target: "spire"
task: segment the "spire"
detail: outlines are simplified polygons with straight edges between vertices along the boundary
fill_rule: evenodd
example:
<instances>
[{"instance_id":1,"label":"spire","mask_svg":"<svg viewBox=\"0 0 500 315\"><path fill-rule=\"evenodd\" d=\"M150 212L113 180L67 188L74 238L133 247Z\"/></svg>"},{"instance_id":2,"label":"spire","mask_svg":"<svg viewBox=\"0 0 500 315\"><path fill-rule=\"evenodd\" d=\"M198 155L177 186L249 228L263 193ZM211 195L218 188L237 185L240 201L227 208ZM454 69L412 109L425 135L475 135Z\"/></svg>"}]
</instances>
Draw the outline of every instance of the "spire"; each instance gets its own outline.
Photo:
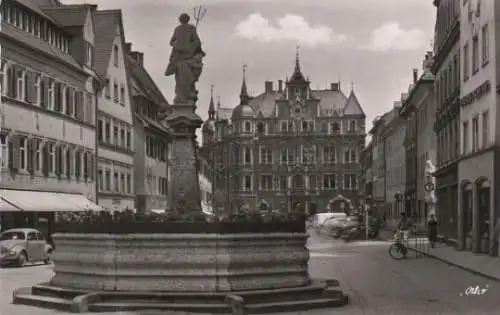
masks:
<instances>
[{"instance_id":1,"label":"spire","mask_svg":"<svg viewBox=\"0 0 500 315\"><path fill-rule=\"evenodd\" d=\"M208 111L209 119L213 120L215 117L215 109L213 95L214 87L215 86L211 85L211 95L210 100L209 107Z\"/></svg>"},{"instance_id":2,"label":"spire","mask_svg":"<svg viewBox=\"0 0 500 315\"><path fill-rule=\"evenodd\" d=\"M351 81L351 92L354 92L354 85L355 87L354 81Z\"/></svg>"},{"instance_id":3,"label":"spire","mask_svg":"<svg viewBox=\"0 0 500 315\"><path fill-rule=\"evenodd\" d=\"M299 45L297 45L296 50L296 54L294 71L293 73L290 81L297 82L306 82L306 80L303 75L301 71L300 64L300 49Z\"/></svg>"},{"instance_id":4,"label":"spire","mask_svg":"<svg viewBox=\"0 0 500 315\"><path fill-rule=\"evenodd\" d=\"M247 65L245 64L244 63L242 67L243 73L243 78L240 95L240 104L248 105L249 97L247 90L246 79L246 71Z\"/></svg>"}]
</instances>

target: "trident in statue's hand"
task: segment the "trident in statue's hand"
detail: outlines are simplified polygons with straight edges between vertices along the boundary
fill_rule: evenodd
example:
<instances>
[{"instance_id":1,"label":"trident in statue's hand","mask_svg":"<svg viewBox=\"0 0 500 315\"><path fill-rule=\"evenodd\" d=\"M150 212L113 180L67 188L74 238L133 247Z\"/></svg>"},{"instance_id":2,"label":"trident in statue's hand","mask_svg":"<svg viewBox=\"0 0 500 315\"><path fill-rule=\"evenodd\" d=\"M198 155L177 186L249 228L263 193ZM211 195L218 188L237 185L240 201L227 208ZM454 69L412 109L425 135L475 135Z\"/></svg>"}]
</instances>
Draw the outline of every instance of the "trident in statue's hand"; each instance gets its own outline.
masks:
<instances>
[{"instance_id":1,"label":"trident in statue's hand","mask_svg":"<svg viewBox=\"0 0 500 315\"><path fill-rule=\"evenodd\" d=\"M196 23L195 22L195 26L196 28L201 20L202 20L206 13L206 11L208 10L201 5L197 7L194 7L193 10L193 18L195 19Z\"/></svg>"}]
</instances>

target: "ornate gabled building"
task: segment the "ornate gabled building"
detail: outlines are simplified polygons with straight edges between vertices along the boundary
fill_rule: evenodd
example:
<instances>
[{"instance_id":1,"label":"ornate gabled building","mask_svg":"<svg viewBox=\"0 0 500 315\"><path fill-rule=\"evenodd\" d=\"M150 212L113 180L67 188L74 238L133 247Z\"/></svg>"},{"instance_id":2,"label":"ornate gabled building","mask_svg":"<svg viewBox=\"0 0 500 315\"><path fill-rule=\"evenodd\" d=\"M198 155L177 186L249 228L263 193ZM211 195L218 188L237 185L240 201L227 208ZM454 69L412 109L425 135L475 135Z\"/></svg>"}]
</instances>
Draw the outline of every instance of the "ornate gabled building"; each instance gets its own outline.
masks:
<instances>
[{"instance_id":1,"label":"ornate gabled building","mask_svg":"<svg viewBox=\"0 0 500 315\"><path fill-rule=\"evenodd\" d=\"M216 112L212 97L209 109L209 117L202 127L203 141L200 153L212 162L213 176L214 203L216 210L224 208L236 211L248 208L288 211L300 209L308 213L328 211L347 211L358 206L362 195L358 190L361 171L359 156L365 145L365 115L353 89L347 97L340 89L340 83L332 83L330 89L320 90L311 89L309 80L304 77L300 68L299 54L297 53L294 71L290 79L283 83L280 79L276 90L270 81L265 82L265 91L253 98L248 94L244 72L239 104L232 110L231 117L221 117L224 110L219 107Z\"/></svg>"}]
</instances>

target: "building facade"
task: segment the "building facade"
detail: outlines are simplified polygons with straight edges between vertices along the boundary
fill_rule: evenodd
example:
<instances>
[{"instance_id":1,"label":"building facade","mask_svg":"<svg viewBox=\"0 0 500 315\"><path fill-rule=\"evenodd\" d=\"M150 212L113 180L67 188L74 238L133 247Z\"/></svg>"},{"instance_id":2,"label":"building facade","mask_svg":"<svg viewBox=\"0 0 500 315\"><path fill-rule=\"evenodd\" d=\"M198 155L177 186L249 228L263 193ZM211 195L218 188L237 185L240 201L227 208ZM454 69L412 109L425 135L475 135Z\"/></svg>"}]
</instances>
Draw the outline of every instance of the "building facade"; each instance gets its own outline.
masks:
<instances>
[{"instance_id":1,"label":"building facade","mask_svg":"<svg viewBox=\"0 0 500 315\"><path fill-rule=\"evenodd\" d=\"M460 10L463 0L435 0L434 4L437 9L437 15L435 27L434 52L434 62L431 70L435 76L436 110L436 116L434 129L436 133L437 163L435 175L438 204L437 205L437 217L439 222L440 232L445 239L453 242L457 240L458 232L457 216L458 202L458 170L460 131L459 121L460 117L460 61L461 57L460 36Z\"/></svg>"},{"instance_id":2,"label":"building facade","mask_svg":"<svg viewBox=\"0 0 500 315\"><path fill-rule=\"evenodd\" d=\"M95 15L95 35L96 39L95 60L95 67L97 74L105 79L105 86L98 98L97 126L98 136L98 182L99 188L98 199L99 205L108 210L119 211L127 209L133 210L135 206L134 178L134 154L133 123L131 105L131 98L129 92L129 75L127 67L127 55L125 51L125 40L121 10L107 10L105 11L97 11Z\"/></svg>"},{"instance_id":3,"label":"building facade","mask_svg":"<svg viewBox=\"0 0 500 315\"><path fill-rule=\"evenodd\" d=\"M36 225L37 215L45 222L53 220L54 211L74 211L92 208L90 200L95 200L95 111L92 92L98 83L92 80L89 69L92 64L78 48L86 42L92 43L92 6L86 6L81 15L82 22L71 31L66 27L67 23L50 9L57 5L49 1L2 1L2 15L1 40L2 44L0 81L2 86L1 129L1 199L15 206L10 215L2 215L2 229L18 225L25 225L28 218L31 225ZM1 208L0 212L4 213L8 206Z\"/></svg>"},{"instance_id":4,"label":"building facade","mask_svg":"<svg viewBox=\"0 0 500 315\"><path fill-rule=\"evenodd\" d=\"M386 165L385 156L385 141L383 137L383 133L385 124L384 120L385 118L385 114L374 119L372 128L370 130L372 150L372 203L371 208L381 217L392 217L394 214L389 211L391 209L386 209L386 201L385 176L386 174L385 169Z\"/></svg>"},{"instance_id":5,"label":"building facade","mask_svg":"<svg viewBox=\"0 0 500 315\"><path fill-rule=\"evenodd\" d=\"M400 117L401 101L396 101L391 111L386 114L385 119L385 124L382 136L385 143L385 150L384 154L385 164L385 183L384 192L385 197L386 207L391 215L389 218L394 219L398 217L401 212L405 212L404 203L403 199L406 181L405 164L406 166L404 143L406 132L406 124L404 118Z\"/></svg>"},{"instance_id":6,"label":"building facade","mask_svg":"<svg viewBox=\"0 0 500 315\"><path fill-rule=\"evenodd\" d=\"M436 162L436 137L433 129L435 120L435 111L434 76L431 71L433 56L432 52L427 52L424 58L422 66L423 73L419 78L418 69L413 69L413 81L408 97L404 103L401 112L402 117L406 118L406 137L404 145L406 152L406 184L405 201L408 213L415 214L418 223L423 224L427 223L428 209L428 205L426 201L425 180L425 169L426 161L431 161L435 166Z\"/></svg>"},{"instance_id":7,"label":"building facade","mask_svg":"<svg viewBox=\"0 0 500 315\"><path fill-rule=\"evenodd\" d=\"M244 77L240 95L240 104L233 109L230 120L218 120L212 105L209 114L209 118L203 127L203 145L201 149L213 164L214 170L214 206L222 205L233 212L249 208L257 208L262 210L279 209L283 211L301 210L310 213L329 211L347 211L360 206L359 201L363 197L359 190L359 182L361 171L359 156L365 145L365 115L353 91L347 96L341 91L339 83L333 83L328 90L313 90L310 86L310 81L303 76L297 54L295 68L291 78L285 82L279 81L277 89L273 86L273 82L265 82L265 92L255 97L249 97Z\"/></svg>"},{"instance_id":8,"label":"building facade","mask_svg":"<svg viewBox=\"0 0 500 315\"><path fill-rule=\"evenodd\" d=\"M499 216L498 199L494 197L497 184L499 168L497 143L498 133L496 122L499 114L497 110L498 99L497 86L500 71L497 64L495 42L499 40L495 22L500 15L500 4L496 1L489 1L467 0L461 8L460 21L460 46L462 50L462 76L460 94L461 100L460 105L461 139L460 143L461 157L458 168L458 175L460 183L458 221L459 247L478 253L489 253L493 255L498 255L498 248L493 248L493 231L496 220Z\"/></svg>"},{"instance_id":9,"label":"building facade","mask_svg":"<svg viewBox=\"0 0 500 315\"><path fill-rule=\"evenodd\" d=\"M170 136L169 130L160 121L158 115L160 109L169 105L167 101L145 68L143 62L144 56L142 52L132 51L132 43L126 43L125 48L131 79L131 93L133 100L134 124L133 134L134 144L134 175L135 209L141 213L152 211L157 212L164 211L168 206L168 144Z\"/></svg>"}]
</instances>

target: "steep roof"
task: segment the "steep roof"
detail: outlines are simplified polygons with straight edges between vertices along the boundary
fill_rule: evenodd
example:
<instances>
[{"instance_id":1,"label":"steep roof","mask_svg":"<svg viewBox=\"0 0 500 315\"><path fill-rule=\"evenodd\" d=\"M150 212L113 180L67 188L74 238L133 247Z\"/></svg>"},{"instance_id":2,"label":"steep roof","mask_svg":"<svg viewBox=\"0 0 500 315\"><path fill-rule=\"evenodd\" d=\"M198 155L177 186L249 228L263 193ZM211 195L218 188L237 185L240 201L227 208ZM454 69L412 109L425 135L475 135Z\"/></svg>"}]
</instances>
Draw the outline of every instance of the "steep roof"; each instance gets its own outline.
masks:
<instances>
[{"instance_id":1,"label":"steep roof","mask_svg":"<svg viewBox=\"0 0 500 315\"><path fill-rule=\"evenodd\" d=\"M121 24L121 10L105 10L103 11L96 11L94 20L95 40L95 69L98 75L99 75L105 78L112 52L114 39L116 35L116 30Z\"/></svg>"},{"instance_id":2,"label":"steep roof","mask_svg":"<svg viewBox=\"0 0 500 315\"><path fill-rule=\"evenodd\" d=\"M15 2L27 8L43 17L48 20L57 25L59 25L59 23L53 19L42 10L41 6L52 6L55 4L50 0L12 0Z\"/></svg>"},{"instance_id":3,"label":"steep roof","mask_svg":"<svg viewBox=\"0 0 500 315\"><path fill-rule=\"evenodd\" d=\"M132 58L128 55L127 61L129 67L131 71L132 79L133 90L134 96L140 95L148 99L159 106L168 105L168 102L151 77L145 68L139 64Z\"/></svg>"},{"instance_id":4,"label":"steep roof","mask_svg":"<svg viewBox=\"0 0 500 315\"><path fill-rule=\"evenodd\" d=\"M52 6L43 6L41 7L44 11L46 13L59 23L65 27L84 26L87 14L87 9L92 8L97 9L97 5L81 4L79 5L74 5Z\"/></svg>"},{"instance_id":5,"label":"steep roof","mask_svg":"<svg viewBox=\"0 0 500 315\"><path fill-rule=\"evenodd\" d=\"M5 23L6 24L2 24L1 34L15 41L17 41L27 46L40 51L50 56L54 57L63 62L76 69L79 69L83 74L84 72L81 66L77 63L73 57L53 47L47 42L28 33L21 31L9 24Z\"/></svg>"},{"instance_id":6,"label":"steep roof","mask_svg":"<svg viewBox=\"0 0 500 315\"><path fill-rule=\"evenodd\" d=\"M344 108L344 115L361 115L365 116L364 112L353 90L351 90L351 91L346 104Z\"/></svg>"}]
</instances>

